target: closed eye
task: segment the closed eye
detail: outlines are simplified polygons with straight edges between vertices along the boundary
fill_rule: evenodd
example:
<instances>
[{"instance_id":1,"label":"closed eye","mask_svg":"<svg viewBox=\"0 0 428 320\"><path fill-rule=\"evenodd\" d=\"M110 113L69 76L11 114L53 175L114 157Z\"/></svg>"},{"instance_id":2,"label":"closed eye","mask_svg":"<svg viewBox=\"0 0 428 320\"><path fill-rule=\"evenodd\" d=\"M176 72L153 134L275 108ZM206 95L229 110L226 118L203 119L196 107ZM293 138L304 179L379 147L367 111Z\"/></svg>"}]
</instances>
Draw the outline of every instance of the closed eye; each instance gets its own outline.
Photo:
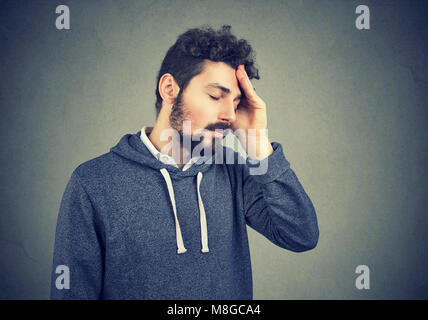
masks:
<instances>
[{"instance_id":1,"label":"closed eye","mask_svg":"<svg viewBox=\"0 0 428 320\"><path fill-rule=\"evenodd\" d=\"M218 100L221 98L219 98L209 95L213 100Z\"/></svg>"}]
</instances>

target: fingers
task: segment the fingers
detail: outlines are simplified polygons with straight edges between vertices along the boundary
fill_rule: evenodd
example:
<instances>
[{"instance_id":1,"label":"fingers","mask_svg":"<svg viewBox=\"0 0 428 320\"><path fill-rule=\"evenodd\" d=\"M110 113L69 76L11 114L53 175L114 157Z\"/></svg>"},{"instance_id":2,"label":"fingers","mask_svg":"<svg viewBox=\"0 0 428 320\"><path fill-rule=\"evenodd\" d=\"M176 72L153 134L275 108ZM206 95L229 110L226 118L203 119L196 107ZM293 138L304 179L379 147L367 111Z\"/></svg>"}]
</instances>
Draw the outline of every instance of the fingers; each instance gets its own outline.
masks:
<instances>
[{"instance_id":1,"label":"fingers","mask_svg":"<svg viewBox=\"0 0 428 320\"><path fill-rule=\"evenodd\" d=\"M244 65L239 65L236 72L237 77L241 86L244 90L247 97L252 97L255 93L255 91L251 82L245 70Z\"/></svg>"},{"instance_id":2,"label":"fingers","mask_svg":"<svg viewBox=\"0 0 428 320\"><path fill-rule=\"evenodd\" d=\"M254 109L264 109L266 108L266 104L256 92L245 70L245 69L244 65L239 65L237 68L236 73L236 77L237 77L242 90L244 91L243 93L250 106Z\"/></svg>"}]
</instances>

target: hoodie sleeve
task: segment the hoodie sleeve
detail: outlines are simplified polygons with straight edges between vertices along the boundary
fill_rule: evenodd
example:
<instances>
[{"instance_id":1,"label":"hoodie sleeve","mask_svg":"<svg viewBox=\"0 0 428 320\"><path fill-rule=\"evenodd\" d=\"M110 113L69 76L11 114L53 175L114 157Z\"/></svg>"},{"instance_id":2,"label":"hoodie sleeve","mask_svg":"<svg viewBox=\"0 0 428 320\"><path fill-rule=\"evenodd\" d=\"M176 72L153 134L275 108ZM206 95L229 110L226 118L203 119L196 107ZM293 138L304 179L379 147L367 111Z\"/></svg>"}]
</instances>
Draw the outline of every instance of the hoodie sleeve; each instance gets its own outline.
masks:
<instances>
[{"instance_id":1,"label":"hoodie sleeve","mask_svg":"<svg viewBox=\"0 0 428 320\"><path fill-rule=\"evenodd\" d=\"M104 269L103 256L104 249L102 237L103 233L101 229L89 197L82 185L78 174L74 171L65 189L60 206L56 228L53 260L50 299L100 299Z\"/></svg>"},{"instance_id":2,"label":"hoodie sleeve","mask_svg":"<svg viewBox=\"0 0 428 320\"><path fill-rule=\"evenodd\" d=\"M246 222L251 227L263 235L276 245L295 252L300 252L312 249L317 245L319 234L316 213L313 205L294 172L290 167L290 164L283 154L282 145L272 141L273 153L263 160L254 160L246 159L246 163L243 167L243 197Z\"/></svg>"}]
</instances>

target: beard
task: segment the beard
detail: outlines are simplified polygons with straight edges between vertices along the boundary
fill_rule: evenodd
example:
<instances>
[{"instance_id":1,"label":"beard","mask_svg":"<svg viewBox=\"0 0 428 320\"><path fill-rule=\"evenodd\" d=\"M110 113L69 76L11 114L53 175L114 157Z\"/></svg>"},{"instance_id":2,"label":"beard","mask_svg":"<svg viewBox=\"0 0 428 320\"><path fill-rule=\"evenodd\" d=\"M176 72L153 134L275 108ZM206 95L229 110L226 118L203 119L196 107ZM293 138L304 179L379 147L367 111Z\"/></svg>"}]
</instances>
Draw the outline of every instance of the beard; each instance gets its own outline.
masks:
<instances>
[{"instance_id":1,"label":"beard","mask_svg":"<svg viewBox=\"0 0 428 320\"><path fill-rule=\"evenodd\" d=\"M171 112L169 117L169 121L171 128L177 131L179 136L179 142L181 147L189 147L184 144L184 141L190 141L190 154L193 154L193 150L202 143L205 147L210 148L215 151L218 147L222 148L221 143L223 138L212 137L211 135L199 134L193 135L195 139L200 138L199 140L193 140L191 133L184 133L183 126L185 120L190 122L191 114L186 107L183 102L182 91L180 91L178 95L173 104ZM205 127L206 130L210 130L221 129L225 130L230 128L230 124L220 123L215 123L209 125ZM199 155L203 157L205 156L205 148L202 148Z\"/></svg>"}]
</instances>

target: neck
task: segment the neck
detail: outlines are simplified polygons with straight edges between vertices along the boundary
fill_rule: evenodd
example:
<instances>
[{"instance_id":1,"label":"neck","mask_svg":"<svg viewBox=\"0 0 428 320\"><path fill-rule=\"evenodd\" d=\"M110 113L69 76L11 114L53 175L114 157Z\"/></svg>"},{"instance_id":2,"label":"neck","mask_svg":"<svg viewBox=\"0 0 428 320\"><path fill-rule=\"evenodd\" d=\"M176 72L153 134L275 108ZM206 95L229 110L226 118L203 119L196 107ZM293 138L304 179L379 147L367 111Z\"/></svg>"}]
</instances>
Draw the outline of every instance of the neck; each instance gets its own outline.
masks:
<instances>
[{"instance_id":1,"label":"neck","mask_svg":"<svg viewBox=\"0 0 428 320\"><path fill-rule=\"evenodd\" d=\"M169 115L166 108L162 108L159 114L155 124L151 132L148 137L149 139L158 151L162 152L162 149L168 144L172 143L172 137L168 137L168 141L161 141L161 135L164 130L172 129L169 122ZM169 147L167 154L173 158L180 169L184 168L184 164L182 160L187 160L186 163L190 158L190 151L183 148L184 147L180 144L177 150L179 150L178 154L172 152L173 148Z\"/></svg>"}]
</instances>

